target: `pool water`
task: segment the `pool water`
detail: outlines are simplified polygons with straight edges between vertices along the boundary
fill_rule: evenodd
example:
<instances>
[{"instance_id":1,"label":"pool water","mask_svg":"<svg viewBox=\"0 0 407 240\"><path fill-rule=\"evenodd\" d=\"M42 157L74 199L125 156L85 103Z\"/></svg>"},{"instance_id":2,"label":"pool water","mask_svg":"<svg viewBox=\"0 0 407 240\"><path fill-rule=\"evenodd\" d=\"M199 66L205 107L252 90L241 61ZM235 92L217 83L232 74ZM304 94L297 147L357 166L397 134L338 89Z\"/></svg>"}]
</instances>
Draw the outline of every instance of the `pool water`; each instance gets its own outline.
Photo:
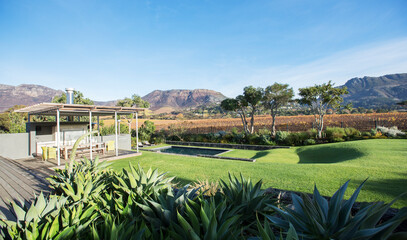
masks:
<instances>
[{"instance_id":1,"label":"pool water","mask_svg":"<svg viewBox=\"0 0 407 240\"><path fill-rule=\"evenodd\" d=\"M163 149L160 149L160 152L167 153L179 154L184 155L194 155L192 156L201 155L212 155L212 156L229 151L227 150L215 149L201 148L185 147L181 147L171 146L171 147Z\"/></svg>"}]
</instances>

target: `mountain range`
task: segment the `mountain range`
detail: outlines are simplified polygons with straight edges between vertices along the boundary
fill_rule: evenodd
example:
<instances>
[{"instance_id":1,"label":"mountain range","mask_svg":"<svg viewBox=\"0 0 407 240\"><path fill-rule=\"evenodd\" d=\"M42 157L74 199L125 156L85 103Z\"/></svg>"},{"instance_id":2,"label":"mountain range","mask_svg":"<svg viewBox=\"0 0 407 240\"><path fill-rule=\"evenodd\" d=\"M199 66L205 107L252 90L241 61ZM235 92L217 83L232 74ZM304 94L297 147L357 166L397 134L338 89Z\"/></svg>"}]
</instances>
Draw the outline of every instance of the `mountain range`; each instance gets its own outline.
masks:
<instances>
[{"instance_id":1,"label":"mountain range","mask_svg":"<svg viewBox=\"0 0 407 240\"><path fill-rule=\"evenodd\" d=\"M197 107L202 105L206 105L214 103L219 103L226 98L222 93L211 90L203 89L197 89L193 90L165 90L167 91L156 90L141 98L150 103L150 109L157 113L171 112L172 111L181 110L187 108L192 108Z\"/></svg>"},{"instance_id":2,"label":"mountain range","mask_svg":"<svg viewBox=\"0 0 407 240\"><path fill-rule=\"evenodd\" d=\"M344 96L344 102L352 102L353 106L355 107L376 108L390 106L394 104L403 100L407 100L407 73L403 73L401 74L391 74L378 77L373 77L353 78L347 81L344 86L346 86L348 90L349 94Z\"/></svg>"},{"instance_id":3,"label":"mountain range","mask_svg":"<svg viewBox=\"0 0 407 240\"><path fill-rule=\"evenodd\" d=\"M373 77L353 78L347 81L344 86L348 88L349 94L344 96L345 102L352 102L354 107L376 108L390 106L403 100L407 100L407 73L391 74L378 77ZM150 102L150 109L157 113L161 113L174 111L217 103L226 98L222 93L211 90L204 89L186 90L175 89L163 91L156 90L142 97L142 99ZM0 84L0 113L15 105L31 105L43 102L50 102L54 96L64 94L64 91L54 89L39 85L25 84L15 86ZM118 100L112 101L95 101L95 105L103 105L114 106Z\"/></svg>"}]
</instances>

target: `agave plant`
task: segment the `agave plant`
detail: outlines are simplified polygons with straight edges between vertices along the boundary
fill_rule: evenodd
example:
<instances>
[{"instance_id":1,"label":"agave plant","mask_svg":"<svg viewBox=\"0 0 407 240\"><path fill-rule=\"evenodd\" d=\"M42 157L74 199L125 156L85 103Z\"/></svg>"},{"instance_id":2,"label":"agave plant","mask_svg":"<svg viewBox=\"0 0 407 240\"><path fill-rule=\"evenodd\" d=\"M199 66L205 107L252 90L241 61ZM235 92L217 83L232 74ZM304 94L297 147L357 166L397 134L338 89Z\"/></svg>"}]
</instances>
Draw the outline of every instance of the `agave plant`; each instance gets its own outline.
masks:
<instances>
[{"instance_id":1,"label":"agave plant","mask_svg":"<svg viewBox=\"0 0 407 240\"><path fill-rule=\"evenodd\" d=\"M129 163L130 170L123 169L122 173L115 176L115 182L113 183L113 187L115 191L121 194L124 194L123 197L131 196L138 202L148 197L155 197L159 195L162 191L167 191L167 192L171 190L171 181L174 179L165 177L166 173L159 174L157 169L153 170L149 169L146 173L139 165L137 169Z\"/></svg>"},{"instance_id":2,"label":"agave plant","mask_svg":"<svg viewBox=\"0 0 407 240\"><path fill-rule=\"evenodd\" d=\"M226 199L219 203L218 203L212 198L207 200L202 199L197 204L190 199L185 207L184 217L179 211L177 214L177 221L172 221L170 235L172 239L203 239L207 240L228 239L237 239L241 233L238 221L240 217L234 209L227 206Z\"/></svg>"},{"instance_id":3,"label":"agave plant","mask_svg":"<svg viewBox=\"0 0 407 240\"><path fill-rule=\"evenodd\" d=\"M100 185L108 183L111 175L113 174L111 170L107 167L111 164L103 160L102 163L97 156L94 160L88 160L86 157L79 162L74 162L73 165L72 170L68 171L69 166L66 163L65 169L56 169L56 174L51 176L47 179L50 183L50 187L54 190L56 194L62 194L70 186L75 188L76 184L78 180L82 182L87 182L91 181L94 186L97 187Z\"/></svg>"},{"instance_id":4,"label":"agave plant","mask_svg":"<svg viewBox=\"0 0 407 240\"><path fill-rule=\"evenodd\" d=\"M226 181L221 180L222 193L225 197L229 206L237 208L240 208L239 214L241 215L241 223L245 228L249 228L253 226L256 222L256 213L260 213L267 214L271 212L271 208L269 205L273 203L273 200L267 195L265 195L263 190L261 190L262 182L260 179L254 186L250 179L245 179L240 173L240 181L237 177L233 176L229 173L229 183L224 182Z\"/></svg>"},{"instance_id":5,"label":"agave plant","mask_svg":"<svg viewBox=\"0 0 407 240\"><path fill-rule=\"evenodd\" d=\"M265 240L278 240L278 239L282 240L284 239L283 234L284 233L280 232L280 236L278 237L275 236L275 233L269 222L270 221L265 220L263 226L261 223L259 219L257 219L257 226L259 237L253 237L248 239L251 240L260 240L258 239ZM285 240L299 240L298 236L293 225L290 223L288 231L285 234Z\"/></svg>"},{"instance_id":6,"label":"agave plant","mask_svg":"<svg viewBox=\"0 0 407 240\"><path fill-rule=\"evenodd\" d=\"M47 198L46 199L42 193L37 197L36 197L30 207L25 206L21 207L16 203L11 203L16 219L16 221L12 221L0 219L4 228L7 229L8 238L15 239L63 239L70 238L74 236L80 236L83 232L97 217L96 206L84 205L82 203L71 206L68 205L68 198L52 195Z\"/></svg>"},{"instance_id":7,"label":"agave plant","mask_svg":"<svg viewBox=\"0 0 407 240\"><path fill-rule=\"evenodd\" d=\"M146 228L144 223L138 224L133 220L126 219L122 221L118 221L117 218L113 218L111 214L105 214L103 218L103 222L99 225L93 224L91 230L91 235L92 239L99 240L99 239L108 240L136 240L143 239L144 233L145 235Z\"/></svg>"},{"instance_id":8,"label":"agave plant","mask_svg":"<svg viewBox=\"0 0 407 240\"><path fill-rule=\"evenodd\" d=\"M297 232L299 237L303 239L387 239L398 225L407 218L407 208L402 208L397 215L385 222L379 222L383 215L397 199L388 204L381 202L374 203L361 208L355 215L352 215L352 207L365 182L362 183L348 200L344 201L343 198L349 182L348 181L339 188L328 202L325 198L321 196L316 186L315 186L312 199L307 195L303 194L301 198L295 194L292 195L294 209L287 208L283 209L270 205L283 219L273 216L266 216L272 223L272 224L284 230L288 230L291 223Z\"/></svg>"},{"instance_id":9,"label":"agave plant","mask_svg":"<svg viewBox=\"0 0 407 240\"><path fill-rule=\"evenodd\" d=\"M188 200L193 200L197 198L197 194L198 189L188 190L188 185L176 191L164 192L157 197L157 200L149 199L143 199L143 203L136 203L142 210L142 214L145 219L152 227L153 231L165 230L170 226L171 222L177 221L177 211L183 212Z\"/></svg>"}]
</instances>

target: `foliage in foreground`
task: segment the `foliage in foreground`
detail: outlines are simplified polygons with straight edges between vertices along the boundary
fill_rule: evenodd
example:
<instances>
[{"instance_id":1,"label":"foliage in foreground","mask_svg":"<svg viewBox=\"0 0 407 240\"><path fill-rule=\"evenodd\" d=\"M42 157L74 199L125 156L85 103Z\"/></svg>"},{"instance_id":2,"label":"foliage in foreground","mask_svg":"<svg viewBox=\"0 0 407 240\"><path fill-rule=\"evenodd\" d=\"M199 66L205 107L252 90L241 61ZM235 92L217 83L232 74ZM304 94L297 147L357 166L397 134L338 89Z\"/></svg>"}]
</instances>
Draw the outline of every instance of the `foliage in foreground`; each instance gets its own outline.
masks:
<instances>
[{"instance_id":1,"label":"foliage in foreground","mask_svg":"<svg viewBox=\"0 0 407 240\"><path fill-rule=\"evenodd\" d=\"M348 200L344 200L343 198L349 182L348 180L332 197L329 202L325 198L321 196L316 186L315 186L312 200L307 194L302 194L302 198L292 193L293 208L285 207L283 211L275 206L270 206L282 217L271 216L267 216L274 226L287 230L293 226L301 239L385 239L389 238L395 228L407 218L407 208L403 208L391 219L385 222L380 222L382 217L390 207L397 199L393 200L390 204L386 204L379 202L364 206L359 210L356 214L352 215L352 207L355 202L364 182L359 186Z\"/></svg>"},{"instance_id":2,"label":"foliage in foreground","mask_svg":"<svg viewBox=\"0 0 407 240\"><path fill-rule=\"evenodd\" d=\"M110 170L105 162L85 160L74 164L72 172L61 170L49 179L51 185L55 193L46 197L42 194L36 197L31 207L12 202L12 210L18 221L0 220L1 233L0 238L13 239L183 239L324 239L335 237L349 237L348 239L363 236L388 237L400 222L407 218L407 208L403 208L395 217L383 223L377 224L383 214L392 204L376 203L365 207L352 216L351 209L362 186L358 188L354 195L347 201L342 201L347 183L338 190L329 202L315 190L313 200L306 196L301 199L297 196L293 196L294 210L277 208L272 199L261 190L262 182L252 183L250 179L241 178L229 175L228 181L220 180L219 191L208 195L198 189L187 186L175 189L171 179L156 170L145 171L139 166L130 168L119 173Z\"/></svg>"}]
</instances>

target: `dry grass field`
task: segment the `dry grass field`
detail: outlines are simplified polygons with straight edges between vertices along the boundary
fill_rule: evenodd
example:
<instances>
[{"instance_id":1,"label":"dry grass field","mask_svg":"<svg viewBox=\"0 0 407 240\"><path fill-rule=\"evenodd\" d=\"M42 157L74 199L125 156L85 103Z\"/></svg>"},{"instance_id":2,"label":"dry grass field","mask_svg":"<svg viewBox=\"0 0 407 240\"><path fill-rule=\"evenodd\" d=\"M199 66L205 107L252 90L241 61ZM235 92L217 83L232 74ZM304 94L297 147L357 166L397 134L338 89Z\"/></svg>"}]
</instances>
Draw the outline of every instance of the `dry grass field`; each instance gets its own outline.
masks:
<instances>
[{"instance_id":1,"label":"dry grass field","mask_svg":"<svg viewBox=\"0 0 407 240\"><path fill-rule=\"evenodd\" d=\"M390 113L351 114L338 114L326 115L324 122L325 127L352 127L362 131L368 131L376 126L384 126L388 127L395 126L402 130L407 130L407 112L392 112ZM226 118L224 119L209 119L187 120L157 120L151 119L155 124L157 130L163 129L166 130L171 126L175 128L183 128L185 131L193 133L205 133L221 131L229 131L233 128L242 129L242 124L240 118ZM289 131L305 131L313 127L314 117L311 115L301 115L297 116L283 116L277 117L276 126L278 130ZM256 130L264 128L270 128L272 120L271 116L255 116L255 126ZM105 125L110 125L114 123L114 119L105 119L104 121ZM147 119L139 119L139 127L143 122ZM136 128L136 123L134 119L132 123L132 128Z\"/></svg>"}]
</instances>

